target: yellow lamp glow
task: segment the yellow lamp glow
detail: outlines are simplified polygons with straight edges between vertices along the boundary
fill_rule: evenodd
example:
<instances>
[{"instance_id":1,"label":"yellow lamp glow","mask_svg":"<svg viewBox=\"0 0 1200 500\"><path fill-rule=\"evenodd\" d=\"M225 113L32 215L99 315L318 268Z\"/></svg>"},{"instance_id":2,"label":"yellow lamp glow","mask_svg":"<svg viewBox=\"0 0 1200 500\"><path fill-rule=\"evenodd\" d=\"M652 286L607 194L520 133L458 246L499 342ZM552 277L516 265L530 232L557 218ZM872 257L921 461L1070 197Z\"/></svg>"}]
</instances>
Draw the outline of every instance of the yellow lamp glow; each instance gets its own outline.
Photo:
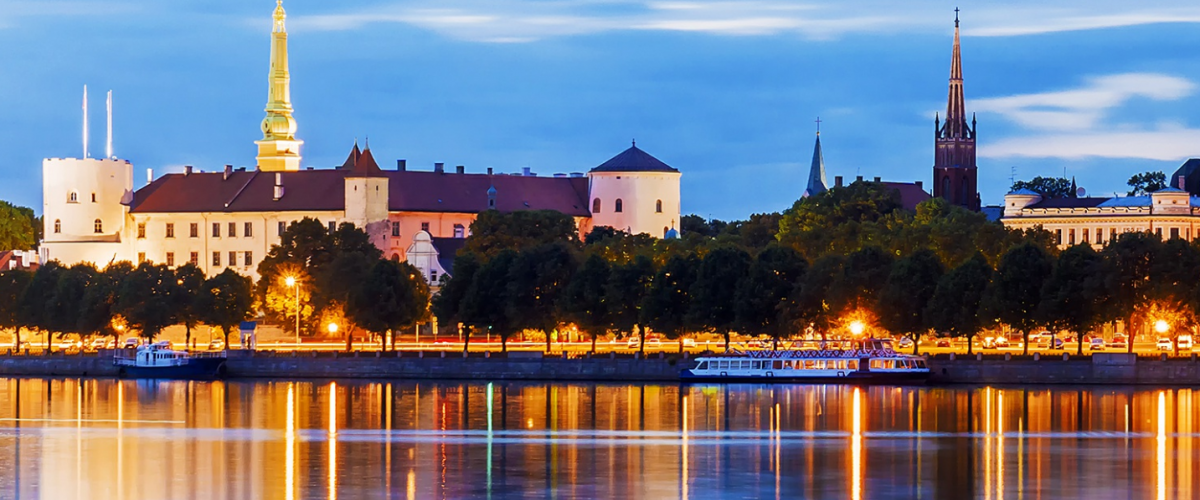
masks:
<instances>
[{"instance_id":1,"label":"yellow lamp glow","mask_svg":"<svg viewBox=\"0 0 1200 500\"><path fill-rule=\"evenodd\" d=\"M850 323L849 328L852 334L856 336L860 335L863 333L865 326L861 321L855 320Z\"/></svg>"},{"instance_id":2,"label":"yellow lamp glow","mask_svg":"<svg viewBox=\"0 0 1200 500\"><path fill-rule=\"evenodd\" d=\"M1170 326L1165 320L1157 320L1154 327L1158 333L1165 333L1169 330Z\"/></svg>"},{"instance_id":3,"label":"yellow lamp glow","mask_svg":"<svg viewBox=\"0 0 1200 500\"><path fill-rule=\"evenodd\" d=\"M333 334L337 332L339 328L337 324L335 323L332 323L328 324L327 329L329 333Z\"/></svg>"},{"instance_id":4,"label":"yellow lamp glow","mask_svg":"<svg viewBox=\"0 0 1200 500\"><path fill-rule=\"evenodd\" d=\"M296 278L290 276L285 278L285 284L290 287L297 285L296 284Z\"/></svg>"}]
</instances>

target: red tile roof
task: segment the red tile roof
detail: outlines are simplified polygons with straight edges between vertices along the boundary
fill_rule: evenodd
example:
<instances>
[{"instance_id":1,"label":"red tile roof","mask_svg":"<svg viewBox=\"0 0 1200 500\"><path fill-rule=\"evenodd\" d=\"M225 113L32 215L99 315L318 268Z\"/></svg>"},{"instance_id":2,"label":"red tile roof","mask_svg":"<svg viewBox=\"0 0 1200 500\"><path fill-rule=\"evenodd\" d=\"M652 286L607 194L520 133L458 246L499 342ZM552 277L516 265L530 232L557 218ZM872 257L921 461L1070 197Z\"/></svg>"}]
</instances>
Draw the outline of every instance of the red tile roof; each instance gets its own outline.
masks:
<instances>
[{"instance_id":1,"label":"red tile roof","mask_svg":"<svg viewBox=\"0 0 1200 500\"><path fill-rule=\"evenodd\" d=\"M915 211L917 205L921 202L931 199L932 196L915 183L891 182L882 182L883 185L895 189L899 192L902 206L906 209L911 211Z\"/></svg>"}]
</instances>

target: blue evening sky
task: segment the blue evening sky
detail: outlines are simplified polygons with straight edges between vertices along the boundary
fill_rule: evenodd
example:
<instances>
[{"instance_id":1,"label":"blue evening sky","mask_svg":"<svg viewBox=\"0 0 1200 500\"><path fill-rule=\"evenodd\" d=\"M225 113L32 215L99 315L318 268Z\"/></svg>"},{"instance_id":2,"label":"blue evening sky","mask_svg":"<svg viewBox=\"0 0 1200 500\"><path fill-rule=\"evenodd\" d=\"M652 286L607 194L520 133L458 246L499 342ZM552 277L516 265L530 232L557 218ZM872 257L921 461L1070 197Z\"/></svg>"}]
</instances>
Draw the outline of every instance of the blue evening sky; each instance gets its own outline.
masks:
<instances>
[{"instance_id":1,"label":"blue evening sky","mask_svg":"<svg viewBox=\"0 0 1200 500\"><path fill-rule=\"evenodd\" d=\"M955 3L947 1L651 0L287 0L293 98L305 164L323 169L342 162L355 139L368 137L376 157L386 169L405 157L411 169L431 169L434 162L510 172L528 166L542 175L587 170L625 149L635 137L639 146L683 172L683 212L727 219L786 209L802 192L812 151L815 118L820 115L827 174L931 182L934 113L945 109ZM190 165L213 171L227 163L252 167L265 100L272 0L0 0L0 198L41 209L40 159L80 155L81 87L91 88L91 155L104 155L104 91L115 91L115 154L132 161L139 186L150 167L157 176ZM1015 168L1017 178L1068 173L1093 195L1122 191L1129 175L1149 169L1171 172L1189 156L1200 156L1200 29L1200 8L1189 2L1089 0L963 2L963 51L967 109L978 112L980 188L984 204L999 204Z\"/></svg>"}]
</instances>

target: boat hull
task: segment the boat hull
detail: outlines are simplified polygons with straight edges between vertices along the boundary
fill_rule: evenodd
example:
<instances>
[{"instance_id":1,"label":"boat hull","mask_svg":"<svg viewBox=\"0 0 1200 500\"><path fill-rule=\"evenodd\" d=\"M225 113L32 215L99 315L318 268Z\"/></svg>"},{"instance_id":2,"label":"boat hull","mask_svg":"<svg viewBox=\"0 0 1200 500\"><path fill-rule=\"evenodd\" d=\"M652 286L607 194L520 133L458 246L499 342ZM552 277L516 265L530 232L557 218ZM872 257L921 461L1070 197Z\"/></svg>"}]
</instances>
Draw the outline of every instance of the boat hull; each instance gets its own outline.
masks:
<instances>
[{"instance_id":1,"label":"boat hull","mask_svg":"<svg viewBox=\"0 0 1200 500\"><path fill-rule=\"evenodd\" d=\"M210 380L223 378L225 374L225 358L199 358L190 360L186 363L174 366L147 366L119 365L118 374L119 378L165 379Z\"/></svg>"},{"instance_id":2,"label":"boat hull","mask_svg":"<svg viewBox=\"0 0 1200 500\"><path fill-rule=\"evenodd\" d=\"M811 375L784 375L768 376L760 374L731 374L727 375L711 374L695 374L690 370L684 370L681 374L681 380L686 383L772 383L815 384L888 385L925 384L931 373L927 371L899 372L848 372L843 376Z\"/></svg>"}]
</instances>

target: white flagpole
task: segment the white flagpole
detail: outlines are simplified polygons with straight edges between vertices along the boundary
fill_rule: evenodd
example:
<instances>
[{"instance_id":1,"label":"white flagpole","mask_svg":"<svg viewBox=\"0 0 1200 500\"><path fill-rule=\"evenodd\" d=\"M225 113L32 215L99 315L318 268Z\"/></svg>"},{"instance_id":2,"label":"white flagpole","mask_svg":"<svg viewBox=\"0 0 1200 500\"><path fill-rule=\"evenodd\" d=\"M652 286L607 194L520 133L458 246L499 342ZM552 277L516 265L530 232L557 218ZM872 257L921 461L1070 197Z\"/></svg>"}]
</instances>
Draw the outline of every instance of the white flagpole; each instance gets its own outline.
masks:
<instances>
[{"instance_id":1,"label":"white flagpole","mask_svg":"<svg viewBox=\"0 0 1200 500\"><path fill-rule=\"evenodd\" d=\"M110 159L114 158L113 149L113 133L112 116L113 108L112 91L110 90L107 94L107 135L106 154L106 158Z\"/></svg>"},{"instance_id":2,"label":"white flagpole","mask_svg":"<svg viewBox=\"0 0 1200 500\"><path fill-rule=\"evenodd\" d=\"M88 99L87 84L84 85L82 111L83 109L83 157L84 159L88 158L88 143L89 139L88 130Z\"/></svg>"}]
</instances>

